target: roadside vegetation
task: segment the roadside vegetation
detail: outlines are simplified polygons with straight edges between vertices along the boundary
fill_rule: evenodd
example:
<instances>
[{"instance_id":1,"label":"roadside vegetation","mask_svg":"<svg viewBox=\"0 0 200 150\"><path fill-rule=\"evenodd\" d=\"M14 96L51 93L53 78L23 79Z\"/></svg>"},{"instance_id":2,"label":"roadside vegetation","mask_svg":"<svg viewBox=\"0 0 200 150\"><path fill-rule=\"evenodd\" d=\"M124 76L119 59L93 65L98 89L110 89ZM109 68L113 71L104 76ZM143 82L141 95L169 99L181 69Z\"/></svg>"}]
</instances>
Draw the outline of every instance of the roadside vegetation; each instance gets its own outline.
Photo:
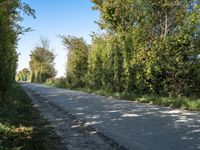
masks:
<instances>
[{"instance_id":1,"label":"roadside vegetation","mask_svg":"<svg viewBox=\"0 0 200 150\"><path fill-rule=\"evenodd\" d=\"M124 100L128 100L136 102L145 103L147 103L153 105L157 105L167 107L185 109L183 110L200 111L200 98L196 97L171 97L162 95L154 94L141 94L137 93L117 92L113 92L106 90L96 90L89 88L71 88L68 86L67 86L66 82L63 82L63 78L53 78L49 80L47 80L44 84L48 86L59 88L66 88L68 89L82 91L93 94L104 96L111 98L115 98Z\"/></svg>"},{"instance_id":2,"label":"roadside vegetation","mask_svg":"<svg viewBox=\"0 0 200 150\"><path fill-rule=\"evenodd\" d=\"M98 95L101 95L113 98L121 99L125 100L129 100L142 103L146 103L156 105L168 107L175 108L179 108L187 110L196 111L200 111L200 98L196 98L178 97L169 97L160 95L152 94L151 95L149 94L125 93L126 92L122 93L116 92L115 93L106 91L104 90L99 90L93 91L90 89L77 89L83 91L90 93L94 93Z\"/></svg>"},{"instance_id":3,"label":"roadside vegetation","mask_svg":"<svg viewBox=\"0 0 200 150\"><path fill-rule=\"evenodd\" d=\"M16 51L17 44L20 33L21 34L30 30L30 28L26 28L20 25L20 23L23 19L21 15L22 14L26 14L26 15L35 17L34 13L36 12L27 4L20 1L22 0L1 0L0 3L0 55L0 97L4 99L6 95L6 94L10 89L15 81L15 77L17 65L18 55Z\"/></svg>"},{"instance_id":4,"label":"roadside vegetation","mask_svg":"<svg viewBox=\"0 0 200 150\"><path fill-rule=\"evenodd\" d=\"M47 79L45 83L43 84L50 86L58 88L67 88L66 78L62 77L60 78L51 78Z\"/></svg>"},{"instance_id":5,"label":"roadside vegetation","mask_svg":"<svg viewBox=\"0 0 200 150\"><path fill-rule=\"evenodd\" d=\"M32 51L31 52L30 57L30 61L29 63L31 72L30 77L30 81L33 82L40 82L38 83L44 82L49 78L55 77L56 73L54 66L54 62L55 56L51 49L50 50L49 42L47 39L41 38L39 46L35 47L36 48Z\"/></svg>"},{"instance_id":6,"label":"roadside vegetation","mask_svg":"<svg viewBox=\"0 0 200 150\"><path fill-rule=\"evenodd\" d=\"M35 12L29 5L25 3L20 0L1 0L0 3L0 68L0 150L44 150L57 149L55 145L59 145L55 143L57 142L56 137L52 131L49 125L46 121L42 119L38 112L31 102L31 101L21 88L15 81L18 56L16 49L17 47L17 43L19 39L19 35L24 33L30 31L30 28L26 28L20 25L22 20L23 20L22 13L35 18ZM17 79L28 81L31 73L28 69L24 69L18 73ZM52 139L51 134L53 137Z\"/></svg>"},{"instance_id":7,"label":"roadside vegetation","mask_svg":"<svg viewBox=\"0 0 200 150\"><path fill-rule=\"evenodd\" d=\"M9 93L9 96L7 96L6 100L4 100L0 99L0 150L50 150L48 149L56 150L56 142L58 142L56 139L51 127L49 126L48 122L41 117L29 98L21 88L19 85L15 85ZM51 137L54 136L54 138Z\"/></svg>"},{"instance_id":8,"label":"roadside vegetation","mask_svg":"<svg viewBox=\"0 0 200 150\"><path fill-rule=\"evenodd\" d=\"M67 51L68 51L66 69L66 77L62 78L52 78L55 74L51 71L53 67L53 59L46 61L48 65L42 62L39 68L37 65L33 69L32 64L37 64L37 60L33 59L33 52L32 52L30 64L31 72L31 82L45 83L50 86L67 88L72 89L79 89L90 92L94 92L99 94L134 100L136 101L154 104L158 105L174 107L192 110L199 110L200 84L200 4L199 0L179 0L175 1L165 0L155 0L140 1L118 0L114 1L108 0L104 1L92 0L94 4L93 9L100 11L100 19L98 23L100 28L103 29L103 33L92 33L92 44L87 44L83 38L71 36L60 36ZM46 69L43 68L49 68L46 72L52 74L43 78ZM32 80L36 75L40 80ZM45 59L45 55L40 54Z\"/></svg>"},{"instance_id":9,"label":"roadside vegetation","mask_svg":"<svg viewBox=\"0 0 200 150\"><path fill-rule=\"evenodd\" d=\"M92 45L87 45L83 38L68 36L62 36L64 46L68 51L68 55L66 67L66 80L64 84L66 88L77 89L83 90L89 92L94 92L101 95L112 96L120 98L164 106L174 107L192 110L200 110L200 19L200 2L195 0L184 0L172 1L168 0L162 1L158 0L154 1L149 0L145 1L128 1L118 0L114 1L106 0L107 1L91 0L94 4L93 9L100 11L100 17L99 26L104 30L104 34L92 33ZM53 86L59 85L59 79L55 79Z\"/></svg>"},{"instance_id":10,"label":"roadside vegetation","mask_svg":"<svg viewBox=\"0 0 200 150\"><path fill-rule=\"evenodd\" d=\"M38 83L42 83L46 81L48 79L55 77L56 73L54 66L55 65L54 61L55 57L55 55L51 49L50 48L48 39L42 38L41 38L39 43L38 46L35 47L35 49L31 51L29 64L30 68L30 70L26 68L23 69L16 74L16 80L19 81L25 81Z\"/></svg>"},{"instance_id":11,"label":"roadside vegetation","mask_svg":"<svg viewBox=\"0 0 200 150\"><path fill-rule=\"evenodd\" d=\"M25 68L23 69L16 74L16 80L19 81L30 81L31 73L29 70L30 69Z\"/></svg>"}]
</instances>

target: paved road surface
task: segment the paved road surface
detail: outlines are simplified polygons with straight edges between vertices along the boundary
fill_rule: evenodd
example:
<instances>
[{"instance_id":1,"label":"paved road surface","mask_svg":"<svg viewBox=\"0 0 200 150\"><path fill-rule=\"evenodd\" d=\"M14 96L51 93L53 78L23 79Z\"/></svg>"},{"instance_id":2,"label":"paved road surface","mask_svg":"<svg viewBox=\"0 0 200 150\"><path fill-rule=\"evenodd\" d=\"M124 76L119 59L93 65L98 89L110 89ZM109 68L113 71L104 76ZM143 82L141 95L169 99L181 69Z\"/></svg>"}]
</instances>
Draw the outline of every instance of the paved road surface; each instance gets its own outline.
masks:
<instances>
[{"instance_id":1,"label":"paved road surface","mask_svg":"<svg viewBox=\"0 0 200 150\"><path fill-rule=\"evenodd\" d=\"M200 149L200 113L194 112L185 111L144 104L140 104L132 102L119 100L112 100L108 98L101 96L97 96L81 92L74 91L56 88L52 88L36 84L22 83L24 90L29 89L33 91L43 97L47 99L52 103L63 110L64 110L87 122L86 124L92 125L95 129L109 138L114 140L128 149L133 150L196 150Z\"/></svg>"}]
</instances>

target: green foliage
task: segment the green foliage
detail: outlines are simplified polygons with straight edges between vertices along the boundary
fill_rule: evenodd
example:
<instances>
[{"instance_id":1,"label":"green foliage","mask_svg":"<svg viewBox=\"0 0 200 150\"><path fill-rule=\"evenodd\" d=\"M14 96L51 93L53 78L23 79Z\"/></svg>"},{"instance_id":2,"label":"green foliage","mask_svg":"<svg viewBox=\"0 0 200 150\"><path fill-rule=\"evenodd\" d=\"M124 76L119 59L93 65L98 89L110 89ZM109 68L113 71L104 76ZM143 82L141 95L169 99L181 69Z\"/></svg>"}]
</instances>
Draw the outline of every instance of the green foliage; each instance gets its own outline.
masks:
<instances>
[{"instance_id":1,"label":"green foliage","mask_svg":"<svg viewBox=\"0 0 200 150\"><path fill-rule=\"evenodd\" d=\"M31 75L30 71L26 68L23 69L17 73L16 77L16 81L30 81L30 75Z\"/></svg>"},{"instance_id":2,"label":"green foliage","mask_svg":"<svg viewBox=\"0 0 200 150\"><path fill-rule=\"evenodd\" d=\"M85 88L77 88L77 90L78 90L94 94L104 96L115 99L117 98L118 99L128 100L142 103L146 103L156 105L175 108L180 108L186 110L196 111L200 111L200 99L198 98L181 98L183 97L173 98L161 95L153 94L142 94L126 92L111 92L107 90L104 90L100 89L100 90L88 88L87 87Z\"/></svg>"},{"instance_id":3,"label":"green foliage","mask_svg":"<svg viewBox=\"0 0 200 150\"><path fill-rule=\"evenodd\" d=\"M40 82L38 83L45 82L46 80L46 79L54 77L56 74L56 72L54 66L54 62L55 56L53 52L49 50L49 44L48 40L42 39L41 40L41 46L37 46L33 52L32 50L30 57L31 59L29 63L31 71L31 76L30 78L31 82Z\"/></svg>"},{"instance_id":4,"label":"green foliage","mask_svg":"<svg viewBox=\"0 0 200 150\"><path fill-rule=\"evenodd\" d=\"M78 38L71 36L67 36L69 37L62 36L63 42L66 47L68 51L67 62L66 69L67 83L70 87L74 88L77 87L81 87L85 86L86 75L88 66L87 62L88 56L88 46L83 39L84 38Z\"/></svg>"},{"instance_id":5,"label":"green foliage","mask_svg":"<svg viewBox=\"0 0 200 150\"><path fill-rule=\"evenodd\" d=\"M50 78L46 80L45 84L49 86L60 88L66 88L67 86L66 78L62 77L60 78Z\"/></svg>"},{"instance_id":6,"label":"green foliage","mask_svg":"<svg viewBox=\"0 0 200 150\"><path fill-rule=\"evenodd\" d=\"M15 76L17 65L18 55L16 51L17 43L18 39L18 35L29 30L19 25L19 22L23 20L21 16L22 11L28 15L30 15L34 16L34 10L31 9L27 4L23 3L19 0L1 0L0 3L0 54L0 94L5 94L12 86L15 80Z\"/></svg>"},{"instance_id":7,"label":"green foliage","mask_svg":"<svg viewBox=\"0 0 200 150\"><path fill-rule=\"evenodd\" d=\"M89 52L88 86L93 88L102 89L108 89L114 92L135 92L145 94L151 93L162 94L173 97L188 96L198 96L200 91L200 80L199 76L200 72L200 57L199 59L200 51L199 46L200 40L200 10L199 1L182 0L174 1L155 1L149 0L145 1L129 0L108 0L102 1L96 0L92 0L95 4L94 8L100 11L101 17L99 23L100 27L107 30L107 36L97 36L91 45L91 49Z\"/></svg>"},{"instance_id":8,"label":"green foliage","mask_svg":"<svg viewBox=\"0 0 200 150\"><path fill-rule=\"evenodd\" d=\"M107 42L106 41L109 37L105 36L107 35L103 36L93 35L93 43L89 51L88 64L87 80L88 85L90 88L99 89L103 87L107 89L113 86L109 85L109 82L113 80L112 77L112 70L109 70L111 64L110 59L110 53Z\"/></svg>"},{"instance_id":9,"label":"green foliage","mask_svg":"<svg viewBox=\"0 0 200 150\"><path fill-rule=\"evenodd\" d=\"M200 14L200 6L199 1L193 0L178 0L174 1L168 0L119 0L91 0L95 5L93 8L100 11L100 20L98 23L105 33L101 35L95 34L92 35L92 43L88 51L82 39L71 37L64 37L64 42L68 47L69 51L67 67L67 76L68 84L75 88L82 87L100 90L106 90L110 92L122 93L157 94L173 97L192 97L199 96L200 90Z\"/></svg>"}]
</instances>

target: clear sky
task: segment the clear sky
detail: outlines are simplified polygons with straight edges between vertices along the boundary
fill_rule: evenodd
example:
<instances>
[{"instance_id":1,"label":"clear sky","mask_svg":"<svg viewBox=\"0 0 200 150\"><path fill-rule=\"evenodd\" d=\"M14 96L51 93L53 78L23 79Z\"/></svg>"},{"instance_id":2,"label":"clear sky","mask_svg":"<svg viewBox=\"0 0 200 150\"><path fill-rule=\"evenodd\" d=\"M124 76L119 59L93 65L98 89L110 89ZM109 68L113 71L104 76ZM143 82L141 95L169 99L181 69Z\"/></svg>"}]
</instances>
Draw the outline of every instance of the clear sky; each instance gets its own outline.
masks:
<instances>
[{"instance_id":1,"label":"clear sky","mask_svg":"<svg viewBox=\"0 0 200 150\"><path fill-rule=\"evenodd\" d=\"M91 8L94 5L88 0L21 0L27 3L36 11L36 20L30 17L24 16L24 20L22 24L27 27L31 27L34 31L26 33L19 38L21 38L18 44L18 53L20 53L19 57L18 66L18 70L29 67L28 63L30 59L29 54L30 56L30 51L34 49L34 48L39 42L40 37L48 38L50 42L50 46L53 50L56 55L55 63L56 63L55 67L57 71L57 76L64 76L65 70L66 59L67 51L62 44L62 40L56 36L60 34L63 35L72 35L84 38L88 44L91 42L90 33L93 31L99 31L98 25L93 21L98 21L99 17L99 13Z\"/></svg>"}]
</instances>

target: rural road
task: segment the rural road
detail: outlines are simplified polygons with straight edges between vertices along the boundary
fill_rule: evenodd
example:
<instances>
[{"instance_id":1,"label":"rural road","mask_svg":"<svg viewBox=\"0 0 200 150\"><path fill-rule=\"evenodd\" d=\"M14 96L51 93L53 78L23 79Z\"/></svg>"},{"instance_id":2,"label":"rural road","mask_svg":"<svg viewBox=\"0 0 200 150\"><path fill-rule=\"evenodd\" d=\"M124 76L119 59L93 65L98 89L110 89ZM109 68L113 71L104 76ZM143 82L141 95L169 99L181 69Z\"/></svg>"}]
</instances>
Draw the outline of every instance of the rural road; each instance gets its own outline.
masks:
<instances>
[{"instance_id":1,"label":"rural road","mask_svg":"<svg viewBox=\"0 0 200 150\"><path fill-rule=\"evenodd\" d=\"M101 96L96 96L91 94L63 89L47 87L42 85L26 83L21 83L23 89L28 93L31 91L39 95L43 98L47 100L62 111L66 111L80 119L85 120L86 124L90 125L102 134L123 146L124 148L132 150L200 150L200 113L162 107L144 104L140 104L132 102L119 100L112 100L108 98ZM53 111L53 109L49 111Z\"/></svg>"}]
</instances>

